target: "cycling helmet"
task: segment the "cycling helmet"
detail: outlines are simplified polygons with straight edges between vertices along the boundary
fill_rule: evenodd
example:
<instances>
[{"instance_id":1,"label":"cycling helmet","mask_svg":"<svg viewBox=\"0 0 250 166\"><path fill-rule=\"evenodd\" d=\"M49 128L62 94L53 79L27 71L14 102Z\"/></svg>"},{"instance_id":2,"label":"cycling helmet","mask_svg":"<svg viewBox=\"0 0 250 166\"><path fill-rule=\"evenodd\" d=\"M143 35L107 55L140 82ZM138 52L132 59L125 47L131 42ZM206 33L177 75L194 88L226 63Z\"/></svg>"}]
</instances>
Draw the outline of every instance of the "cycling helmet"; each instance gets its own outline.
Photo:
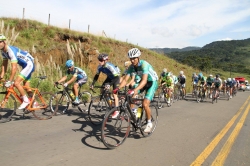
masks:
<instances>
[{"instance_id":1,"label":"cycling helmet","mask_svg":"<svg viewBox=\"0 0 250 166\"><path fill-rule=\"evenodd\" d=\"M195 74L197 73L193 73L193 76L197 75Z\"/></svg>"},{"instance_id":2,"label":"cycling helmet","mask_svg":"<svg viewBox=\"0 0 250 166\"><path fill-rule=\"evenodd\" d=\"M99 54L98 59L100 61L108 60L108 55L103 53L101 54Z\"/></svg>"},{"instance_id":3,"label":"cycling helmet","mask_svg":"<svg viewBox=\"0 0 250 166\"><path fill-rule=\"evenodd\" d=\"M0 41L2 41L6 40L6 37L4 35L0 34Z\"/></svg>"},{"instance_id":4,"label":"cycling helmet","mask_svg":"<svg viewBox=\"0 0 250 166\"><path fill-rule=\"evenodd\" d=\"M166 73L167 71L166 67L165 69L164 67L163 72Z\"/></svg>"},{"instance_id":5,"label":"cycling helmet","mask_svg":"<svg viewBox=\"0 0 250 166\"><path fill-rule=\"evenodd\" d=\"M199 74L198 74L199 79L200 78L204 75L200 72Z\"/></svg>"},{"instance_id":6,"label":"cycling helmet","mask_svg":"<svg viewBox=\"0 0 250 166\"><path fill-rule=\"evenodd\" d=\"M209 77L213 77L212 73L211 75L210 73Z\"/></svg>"},{"instance_id":7,"label":"cycling helmet","mask_svg":"<svg viewBox=\"0 0 250 166\"><path fill-rule=\"evenodd\" d=\"M131 65L131 61L126 61L124 64L125 67L127 67Z\"/></svg>"},{"instance_id":8,"label":"cycling helmet","mask_svg":"<svg viewBox=\"0 0 250 166\"><path fill-rule=\"evenodd\" d=\"M231 82L231 78L228 78L228 81Z\"/></svg>"},{"instance_id":9,"label":"cycling helmet","mask_svg":"<svg viewBox=\"0 0 250 166\"><path fill-rule=\"evenodd\" d=\"M71 60L67 60L69 61L66 61L66 67L69 68L73 66L74 64L75 63Z\"/></svg>"},{"instance_id":10,"label":"cycling helmet","mask_svg":"<svg viewBox=\"0 0 250 166\"><path fill-rule=\"evenodd\" d=\"M216 78L219 78L220 77L217 73L216 76Z\"/></svg>"},{"instance_id":11,"label":"cycling helmet","mask_svg":"<svg viewBox=\"0 0 250 166\"><path fill-rule=\"evenodd\" d=\"M180 75L183 75L185 73L182 71L180 71Z\"/></svg>"},{"instance_id":12,"label":"cycling helmet","mask_svg":"<svg viewBox=\"0 0 250 166\"><path fill-rule=\"evenodd\" d=\"M128 57L131 58L140 57L141 53L139 49L137 48L133 48L129 50L128 53Z\"/></svg>"}]
</instances>

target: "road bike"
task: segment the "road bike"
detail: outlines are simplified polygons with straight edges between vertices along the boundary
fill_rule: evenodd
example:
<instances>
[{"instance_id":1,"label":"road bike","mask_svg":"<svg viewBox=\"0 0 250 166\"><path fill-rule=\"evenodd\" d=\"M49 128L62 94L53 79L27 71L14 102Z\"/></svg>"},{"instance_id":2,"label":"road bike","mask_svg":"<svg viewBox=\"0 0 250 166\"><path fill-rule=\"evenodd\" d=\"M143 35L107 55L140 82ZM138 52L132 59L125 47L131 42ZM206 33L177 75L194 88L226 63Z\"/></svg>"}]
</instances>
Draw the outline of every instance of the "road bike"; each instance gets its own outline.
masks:
<instances>
[{"instance_id":1,"label":"road bike","mask_svg":"<svg viewBox=\"0 0 250 166\"><path fill-rule=\"evenodd\" d=\"M72 107L75 108L77 107L80 112L83 112L88 111L88 103L90 103L92 96L91 92L89 91L81 91L81 86L79 87L78 92L78 97L80 101L78 104L74 103L75 97L73 93L72 88L66 87L64 87L62 83L58 83L60 84L56 84L57 89L61 89L62 86L62 90L57 91L55 94L55 96L58 101L58 111L56 111L60 114L65 114L69 108L70 104L71 104ZM51 110L54 111L52 105L51 106Z\"/></svg>"},{"instance_id":2,"label":"road bike","mask_svg":"<svg viewBox=\"0 0 250 166\"><path fill-rule=\"evenodd\" d=\"M199 102L204 101L205 97L206 97L205 92L204 85L198 85L197 88L198 88L198 92L196 98L196 100L199 104Z\"/></svg>"},{"instance_id":3,"label":"road bike","mask_svg":"<svg viewBox=\"0 0 250 166\"><path fill-rule=\"evenodd\" d=\"M213 87L212 96L212 105L215 101L217 104L217 102L219 95L220 92L218 87Z\"/></svg>"},{"instance_id":4,"label":"road bike","mask_svg":"<svg viewBox=\"0 0 250 166\"><path fill-rule=\"evenodd\" d=\"M170 107L172 105L175 100L174 98L174 94L171 92L172 93L169 104L168 102L167 102L169 97L168 93L170 89L167 87L165 86L167 85L163 85L158 93L158 107L159 109L164 107L164 105L166 102L168 107Z\"/></svg>"},{"instance_id":5,"label":"road bike","mask_svg":"<svg viewBox=\"0 0 250 166\"><path fill-rule=\"evenodd\" d=\"M118 92L118 95L122 95L125 97L119 102L119 106L118 108L114 108L109 111L105 117L102 123L101 132L101 137L104 144L107 148L112 149L117 147L124 143L124 142L130 133L131 126L134 134L141 134L142 137L146 137L151 136L154 131L155 131L158 121L158 109L156 104L151 102L150 106L151 112L151 121L153 125L152 130L148 133L144 132L145 127L146 129L147 123L147 118L146 113L143 107L141 106L137 109L137 113L135 114L132 110L130 106L131 104L135 104L139 101L141 102L145 99L132 98L131 95L126 94L126 92ZM112 118L112 114L116 111L120 111L117 117L116 118Z\"/></svg>"},{"instance_id":6,"label":"road bike","mask_svg":"<svg viewBox=\"0 0 250 166\"><path fill-rule=\"evenodd\" d=\"M56 99L52 100L54 96L53 93L49 92L40 92L38 88L39 85L41 81L42 80L46 78L46 76L35 77L39 79L38 83L36 87L37 88L26 87L28 86L23 86L24 90L30 89L32 92L32 96L30 96L30 102L28 106L24 109L23 110L23 116L21 117L25 118L26 114L33 113L34 117L40 120L46 120L52 118L55 114L58 109L58 104ZM17 109L17 105L18 101L21 104L23 102L18 92L16 92L16 89L13 83L10 87L0 93L0 100L2 100L1 104L0 105L0 123L6 122L10 121L13 115L17 115L16 111ZM52 107L54 111L51 111L51 107Z\"/></svg>"}]
</instances>

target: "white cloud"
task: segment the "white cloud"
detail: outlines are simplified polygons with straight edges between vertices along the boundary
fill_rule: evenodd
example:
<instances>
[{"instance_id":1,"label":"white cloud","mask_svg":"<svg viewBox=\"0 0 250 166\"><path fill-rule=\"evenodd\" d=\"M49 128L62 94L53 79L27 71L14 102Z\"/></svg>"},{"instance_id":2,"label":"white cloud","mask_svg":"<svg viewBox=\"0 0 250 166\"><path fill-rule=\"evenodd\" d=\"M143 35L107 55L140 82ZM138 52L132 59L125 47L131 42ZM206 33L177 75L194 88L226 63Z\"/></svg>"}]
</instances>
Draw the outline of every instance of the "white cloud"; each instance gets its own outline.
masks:
<instances>
[{"instance_id":1,"label":"white cloud","mask_svg":"<svg viewBox=\"0 0 250 166\"><path fill-rule=\"evenodd\" d=\"M221 39L217 39L217 41L229 41L234 39L228 37L227 38Z\"/></svg>"}]
</instances>

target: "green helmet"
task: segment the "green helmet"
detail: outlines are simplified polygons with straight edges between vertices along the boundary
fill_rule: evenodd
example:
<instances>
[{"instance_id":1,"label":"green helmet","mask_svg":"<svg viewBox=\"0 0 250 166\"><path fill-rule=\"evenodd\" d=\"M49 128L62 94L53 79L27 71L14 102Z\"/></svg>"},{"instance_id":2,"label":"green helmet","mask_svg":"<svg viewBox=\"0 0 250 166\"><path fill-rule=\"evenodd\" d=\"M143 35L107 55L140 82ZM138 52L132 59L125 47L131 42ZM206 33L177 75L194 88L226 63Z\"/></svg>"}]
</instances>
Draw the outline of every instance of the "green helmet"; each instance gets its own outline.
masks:
<instances>
[{"instance_id":1,"label":"green helmet","mask_svg":"<svg viewBox=\"0 0 250 166\"><path fill-rule=\"evenodd\" d=\"M6 37L4 35L0 34L0 41L2 41L6 40Z\"/></svg>"}]
</instances>

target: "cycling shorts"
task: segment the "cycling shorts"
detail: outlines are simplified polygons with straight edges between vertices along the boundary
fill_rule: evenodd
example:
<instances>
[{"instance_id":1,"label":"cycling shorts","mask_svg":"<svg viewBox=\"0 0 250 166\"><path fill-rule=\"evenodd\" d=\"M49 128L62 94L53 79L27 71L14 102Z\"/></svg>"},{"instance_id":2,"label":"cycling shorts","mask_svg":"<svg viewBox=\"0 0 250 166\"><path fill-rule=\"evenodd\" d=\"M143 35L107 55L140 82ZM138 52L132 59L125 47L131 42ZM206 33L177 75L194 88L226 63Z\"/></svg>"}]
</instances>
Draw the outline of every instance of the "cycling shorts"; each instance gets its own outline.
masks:
<instances>
[{"instance_id":1,"label":"cycling shorts","mask_svg":"<svg viewBox=\"0 0 250 166\"><path fill-rule=\"evenodd\" d=\"M35 66L33 62L32 61L28 61L25 67L24 66L19 75L19 76L23 78L25 81L29 81L33 72L34 72L35 68Z\"/></svg>"},{"instance_id":2,"label":"cycling shorts","mask_svg":"<svg viewBox=\"0 0 250 166\"><path fill-rule=\"evenodd\" d=\"M118 76L116 76L112 79L111 80L108 76L106 79L103 83L102 86L103 86L107 83L111 85L112 87L113 85L113 89L115 89L119 87L120 79L120 77Z\"/></svg>"},{"instance_id":3,"label":"cycling shorts","mask_svg":"<svg viewBox=\"0 0 250 166\"><path fill-rule=\"evenodd\" d=\"M145 86L141 89L140 88L140 92L143 92L145 89L146 93L144 98L146 98L151 101L153 100L155 91L157 90L158 86L158 82L156 81L150 81L148 82L147 82Z\"/></svg>"},{"instance_id":4,"label":"cycling shorts","mask_svg":"<svg viewBox=\"0 0 250 166\"><path fill-rule=\"evenodd\" d=\"M78 80L75 82L79 84L79 86L81 86L87 82L88 78L86 77L83 78Z\"/></svg>"}]
</instances>

